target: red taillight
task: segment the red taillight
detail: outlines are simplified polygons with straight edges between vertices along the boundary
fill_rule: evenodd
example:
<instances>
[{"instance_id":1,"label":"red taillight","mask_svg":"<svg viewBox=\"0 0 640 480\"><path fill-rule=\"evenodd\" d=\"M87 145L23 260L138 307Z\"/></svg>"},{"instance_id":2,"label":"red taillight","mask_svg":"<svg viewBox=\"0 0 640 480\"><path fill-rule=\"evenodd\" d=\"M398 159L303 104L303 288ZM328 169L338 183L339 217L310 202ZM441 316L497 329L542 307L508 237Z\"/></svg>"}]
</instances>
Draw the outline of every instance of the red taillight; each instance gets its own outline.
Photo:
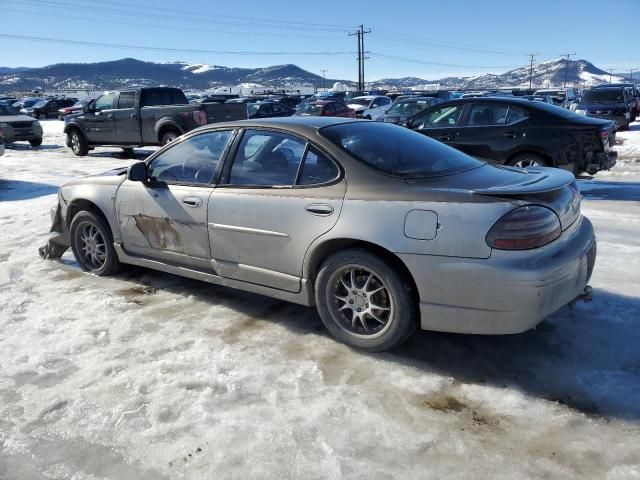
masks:
<instances>
[{"instance_id":1,"label":"red taillight","mask_svg":"<svg viewBox=\"0 0 640 480\"><path fill-rule=\"evenodd\" d=\"M599 138L603 139L608 138L609 134L609 131L607 130L601 130L597 133L599 133Z\"/></svg>"},{"instance_id":2,"label":"red taillight","mask_svg":"<svg viewBox=\"0 0 640 480\"><path fill-rule=\"evenodd\" d=\"M195 111L194 110L193 115L195 122L202 126L207 124L207 120L206 113L203 111Z\"/></svg>"},{"instance_id":3,"label":"red taillight","mask_svg":"<svg viewBox=\"0 0 640 480\"><path fill-rule=\"evenodd\" d=\"M558 238L562 234L561 226L558 216L548 208L536 205L527 205L510 211L498 220L490 230L486 237L487 244L493 248L505 250L525 250L543 246Z\"/></svg>"}]
</instances>

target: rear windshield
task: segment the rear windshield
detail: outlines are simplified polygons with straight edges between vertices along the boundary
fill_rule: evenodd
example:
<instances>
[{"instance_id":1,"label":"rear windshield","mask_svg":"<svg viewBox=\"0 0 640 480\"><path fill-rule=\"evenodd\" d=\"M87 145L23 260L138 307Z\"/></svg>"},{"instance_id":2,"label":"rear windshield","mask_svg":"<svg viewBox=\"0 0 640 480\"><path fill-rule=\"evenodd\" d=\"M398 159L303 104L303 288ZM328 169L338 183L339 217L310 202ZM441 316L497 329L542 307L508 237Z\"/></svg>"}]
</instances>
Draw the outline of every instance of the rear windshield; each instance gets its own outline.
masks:
<instances>
[{"instance_id":1,"label":"rear windshield","mask_svg":"<svg viewBox=\"0 0 640 480\"><path fill-rule=\"evenodd\" d=\"M314 104L306 103L308 104L303 104L299 106L297 110L297 114L314 115L318 116L322 114L323 106L322 104Z\"/></svg>"},{"instance_id":2,"label":"rear windshield","mask_svg":"<svg viewBox=\"0 0 640 480\"><path fill-rule=\"evenodd\" d=\"M603 90L597 89L594 90L590 90L585 93L582 99L583 103L624 103L624 97L622 89L609 90L601 89Z\"/></svg>"},{"instance_id":3,"label":"rear windshield","mask_svg":"<svg viewBox=\"0 0 640 480\"><path fill-rule=\"evenodd\" d=\"M432 100L409 100L407 101L402 101L395 104L389 109L387 113L393 115L400 115L411 116L427 108L431 105Z\"/></svg>"},{"instance_id":4,"label":"rear windshield","mask_svg":"<svg viewBox=\"0 0 640 480\"><path fill-rule=\"evenodd\" d=\"M320 130L321 134L333 143L357 159L386 174L408 178L417 178L456 173L478 167L484 164L444 144L408 129L385 123L363 122L352 122L326 127Z\"/></svg>"}]
</instances>

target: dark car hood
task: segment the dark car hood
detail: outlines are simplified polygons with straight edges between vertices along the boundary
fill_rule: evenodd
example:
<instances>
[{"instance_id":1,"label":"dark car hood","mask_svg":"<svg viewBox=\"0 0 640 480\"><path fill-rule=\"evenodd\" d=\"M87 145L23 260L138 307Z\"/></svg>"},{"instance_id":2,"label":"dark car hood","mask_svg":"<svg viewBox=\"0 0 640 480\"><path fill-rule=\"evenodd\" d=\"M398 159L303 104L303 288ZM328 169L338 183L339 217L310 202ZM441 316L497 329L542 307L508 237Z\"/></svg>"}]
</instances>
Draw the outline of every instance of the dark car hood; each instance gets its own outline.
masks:
<instances>
[{"instance_id":1,"label":"dark car hood","mask_svg":"<svg viewBox=\"0 0 640 480\"><path fill-rule=\"evenodd\" d=\"M4 116L0 116L0 123L6 123L10 124L14 122L33 122L35 121L33 117L25 115L8 115Z\"/></svg>"},{"instance_id":2,"label":"dark car hood","mask_svg":"<svg viewBox=\"0 0 640 480\"><path fill-rule=\"evenodd\" d=\"M628 109L627 105L624 103L580 103L577 108L583 110L613 110Z\"/></svg>"},{"instance_id":3,"label":"dark car hood","mask_svg":"<svg viewBox=\"0 0 640 480\"><path fill-rule=\"evenodd\" d=\"M548 192L560 189L576 180L572 174L561 169L539 167L523 168L500 166L486 164L480 167L456 174L430 178L408 180L409 185L419 187L424 186L433 189L439 189L463 191L475 194L497 196L517 196Z\"/></svg>"}]
</instances>

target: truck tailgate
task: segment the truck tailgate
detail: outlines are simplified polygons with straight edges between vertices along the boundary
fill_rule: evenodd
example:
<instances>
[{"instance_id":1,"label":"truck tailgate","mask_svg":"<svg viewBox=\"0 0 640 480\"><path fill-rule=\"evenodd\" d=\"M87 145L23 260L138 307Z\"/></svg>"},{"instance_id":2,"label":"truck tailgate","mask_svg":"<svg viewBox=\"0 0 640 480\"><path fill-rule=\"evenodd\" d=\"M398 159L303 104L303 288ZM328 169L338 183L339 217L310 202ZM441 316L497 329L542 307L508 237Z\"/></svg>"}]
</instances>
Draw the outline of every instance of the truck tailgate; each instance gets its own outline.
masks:
<instances>
[{"instance_id":1,"label":"truck tailgate","mask_svg":"<svg viewBox=\"0 0 640 480\"><path fill-rule=\"evenodd\" d=\"M207 124L214 123L246 119L248 118L246 107L244 104L238 103L221 104L217 103L206 103L202 105L206 114Z\"/></svg>"}]
</instances>

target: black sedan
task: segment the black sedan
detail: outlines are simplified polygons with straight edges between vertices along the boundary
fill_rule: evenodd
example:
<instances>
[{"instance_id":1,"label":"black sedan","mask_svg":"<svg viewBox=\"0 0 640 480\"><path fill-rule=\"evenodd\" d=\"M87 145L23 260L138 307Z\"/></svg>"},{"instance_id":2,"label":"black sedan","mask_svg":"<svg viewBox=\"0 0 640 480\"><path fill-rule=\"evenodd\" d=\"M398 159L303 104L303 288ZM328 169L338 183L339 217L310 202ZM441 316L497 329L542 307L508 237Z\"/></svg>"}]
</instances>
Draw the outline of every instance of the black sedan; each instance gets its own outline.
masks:
<instances>
[{"instance_id":1,"label":"black sedan","mask_svg":"<svg viewBox=\"0 0 640 480\"><path fill-rule=\"evenodd\" d=\"M536 101L505 97L458 98L429 108L411 118L406 125L410 129L441 141L476 158L494 163L523 167L532 166L549 166L561 168L576 173L583 171L593 173L611 168L616 162L617 153L612 150L615 140L615 123L582 116L562 108Z\"/></svg>"},{"instance_id":2,"label":"black sedan","mask_svg":"<svg viewBox=\"0 0 640 480\"><path fill-rule=\"evenodd\" d=\"M277 102L269 101L264 101L262 102L251 103L247 104L247 109L249 118L254 119L264 118L285 117L292 116L295 112L295 110Z\"/></svg>"}]
</instances>

